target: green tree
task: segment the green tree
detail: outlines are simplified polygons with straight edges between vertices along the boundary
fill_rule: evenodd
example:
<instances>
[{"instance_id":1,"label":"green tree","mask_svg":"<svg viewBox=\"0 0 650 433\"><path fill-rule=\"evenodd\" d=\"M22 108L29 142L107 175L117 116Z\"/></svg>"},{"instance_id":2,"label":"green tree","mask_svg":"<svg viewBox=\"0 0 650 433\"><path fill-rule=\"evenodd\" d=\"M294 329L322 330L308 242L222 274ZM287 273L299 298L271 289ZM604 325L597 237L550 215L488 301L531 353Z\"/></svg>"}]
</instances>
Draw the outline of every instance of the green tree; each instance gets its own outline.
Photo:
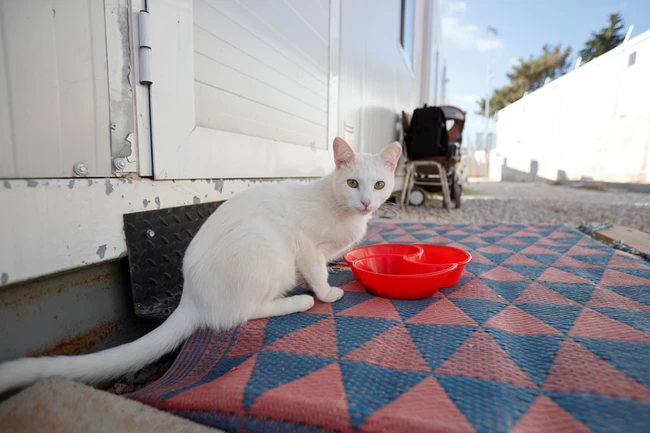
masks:
<instances>
[{"instance_id":1,"label":"green tree","mask_svg":"<svg viewBox=\"0 0 650 433\"><path fill-rule=\"evenodd\" d=\"M490 99L490 111L489 116L491 116L499 110L523 97L524 93L533 91L543 86L547 79L553 80L566 73L570 66L569 57L572 50L568 47L564 49L560 45L553 47L549 45L545 45L542 49L542 54L536 57L531 57L527 60L520 58L517 65L514 65L511 72L507 74L510 84L502 88L495 90ZM479 107L477 114L484 115L485 109L485 98L481 98L477 103Z\"/></svg>"},{"instance_id":2,"label":"green tree","mask_svg":"<svg viewBox=\"0 0 650 433\"><path fill-rule=\"evenodd\" d=\"M609 25L597 32L592 33L592 37L585 43L585 47L578 53L582 58L582 62L585 63L609 51L622 43L624 39L624 36L621 32L624 27L623 21L619 13L609 15Z\"/></svg>"}]
</instances>

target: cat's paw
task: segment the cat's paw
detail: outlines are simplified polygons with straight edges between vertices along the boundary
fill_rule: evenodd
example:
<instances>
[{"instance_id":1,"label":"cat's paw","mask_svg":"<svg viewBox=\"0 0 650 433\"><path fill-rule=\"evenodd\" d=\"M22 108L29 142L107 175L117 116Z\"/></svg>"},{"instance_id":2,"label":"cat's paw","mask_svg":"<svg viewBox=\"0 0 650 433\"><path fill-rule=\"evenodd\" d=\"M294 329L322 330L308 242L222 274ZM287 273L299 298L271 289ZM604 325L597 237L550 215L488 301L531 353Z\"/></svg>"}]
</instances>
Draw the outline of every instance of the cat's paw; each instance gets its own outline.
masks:
<instances>
[{"instance_id":1,"label":"cat's paw","mask_svg":"<svg viewBox=\"0 0 650 433\"><path fill-rule=\"evenodd\" d=\"M326 294L322 295L318 295L319 300L326 303L332 303L337 301L342 298L344 294L343 290L337 287L330 287L328 292Z\"/></svg>"},{"instance_id":2,"label":"cat's paw","mask_svg":"<svg viewBox=\"0 0 650 433\"><path fill-rule=\"evenodd\" d=\"M315 302L314 297L309 295L300 295L295 297L299 298L300 306L299 312L304 312L310 309L314 306Z\"/></svg>"}]
</instances>

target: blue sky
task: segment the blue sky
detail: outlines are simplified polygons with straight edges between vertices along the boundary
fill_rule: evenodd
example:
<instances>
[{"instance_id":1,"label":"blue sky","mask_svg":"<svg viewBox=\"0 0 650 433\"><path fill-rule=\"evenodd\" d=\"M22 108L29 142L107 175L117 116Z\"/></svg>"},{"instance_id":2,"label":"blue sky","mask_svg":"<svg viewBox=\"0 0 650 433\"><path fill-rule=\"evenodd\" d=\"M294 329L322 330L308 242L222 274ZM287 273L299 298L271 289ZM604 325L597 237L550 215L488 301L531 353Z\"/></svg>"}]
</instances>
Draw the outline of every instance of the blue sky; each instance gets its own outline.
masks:
<instances>
[{"instance_id":1,"label":"blue sky","mask_svg":"<svg viewBox=\"0 0 650 433\"><path fill-rule=\"evenodd\" d=\"M621 11L626 31L629 25L634 24L632 38L650 29L650 0L441 0L444 44L448 80L447 95L449 103L460 107L468 112L465 140L466 145L475 141L476 132L483 131L485 124L483 118L474 114L477 106L474 101L486 94L486 75L489 56L493 58L493 70L492 89L509 84L506 75L517 58L540 54L543 44L568 46L572 48L571 61L575 61L578 52L592 33L606 26L609 14ZM487 26L495 27L498 32L497 38L487 38Z\"/></svg>"}]
</instances>

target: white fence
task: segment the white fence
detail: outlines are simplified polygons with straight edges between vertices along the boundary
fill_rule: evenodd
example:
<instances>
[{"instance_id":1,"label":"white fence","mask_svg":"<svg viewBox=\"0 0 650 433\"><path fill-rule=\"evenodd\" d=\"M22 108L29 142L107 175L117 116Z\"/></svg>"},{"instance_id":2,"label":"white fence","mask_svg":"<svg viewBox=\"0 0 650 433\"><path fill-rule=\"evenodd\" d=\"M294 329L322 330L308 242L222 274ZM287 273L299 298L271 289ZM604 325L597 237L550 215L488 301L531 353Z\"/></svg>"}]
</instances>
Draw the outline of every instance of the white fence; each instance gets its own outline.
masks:
<instances>
[{"instance_id":1,"label":"white fence","mask_svg":"<svg viewBox=\"0 0 650 433\"><path fill-rule=\"evenodd\" d=\"M497 152L506 158L508 168L528 173L532 161L537 161L538 177L555 180L589 178L596 180L616 182L650 182L650 30L631 40L499 111L497 119Z\"/></svg>"},{"instance_id":2,"label":"white fence","mask_svg":"<svg viewBox=\"0 0 650 433\"><path fill-rule=\"evenodd\" d=\"M486 178L489 176L490 156L488 152L481 150L469 150L462 155L462 163L464 166L467 177L472 178Z\"/></svg>"}]
</instances>

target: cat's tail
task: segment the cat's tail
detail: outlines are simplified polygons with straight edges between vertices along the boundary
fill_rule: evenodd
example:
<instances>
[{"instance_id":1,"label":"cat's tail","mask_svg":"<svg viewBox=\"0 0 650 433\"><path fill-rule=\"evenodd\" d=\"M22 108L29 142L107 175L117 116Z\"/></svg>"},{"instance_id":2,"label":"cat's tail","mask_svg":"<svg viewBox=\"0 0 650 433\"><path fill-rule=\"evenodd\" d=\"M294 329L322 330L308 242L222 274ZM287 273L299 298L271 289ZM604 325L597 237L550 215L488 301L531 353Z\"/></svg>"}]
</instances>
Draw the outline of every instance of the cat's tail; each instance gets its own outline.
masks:
<instances>
[{"instance_id":1,"label":"cat's tail","mask_svg":"<svg viewBox=\"0 0 650 433\"><path fill-rule=\"evenodd\" d=\"M0 394L10 390L27 386L45 378L57 376L90 383L111 379L130 372L136 371L175 349L198 327L193 319L192 308L188 305L181 304L170 317L157 328L148 334L133 342L92 354L76 356L66 356L31 358L24 358L0 364Z\"/></svg>"}]
</instances>

